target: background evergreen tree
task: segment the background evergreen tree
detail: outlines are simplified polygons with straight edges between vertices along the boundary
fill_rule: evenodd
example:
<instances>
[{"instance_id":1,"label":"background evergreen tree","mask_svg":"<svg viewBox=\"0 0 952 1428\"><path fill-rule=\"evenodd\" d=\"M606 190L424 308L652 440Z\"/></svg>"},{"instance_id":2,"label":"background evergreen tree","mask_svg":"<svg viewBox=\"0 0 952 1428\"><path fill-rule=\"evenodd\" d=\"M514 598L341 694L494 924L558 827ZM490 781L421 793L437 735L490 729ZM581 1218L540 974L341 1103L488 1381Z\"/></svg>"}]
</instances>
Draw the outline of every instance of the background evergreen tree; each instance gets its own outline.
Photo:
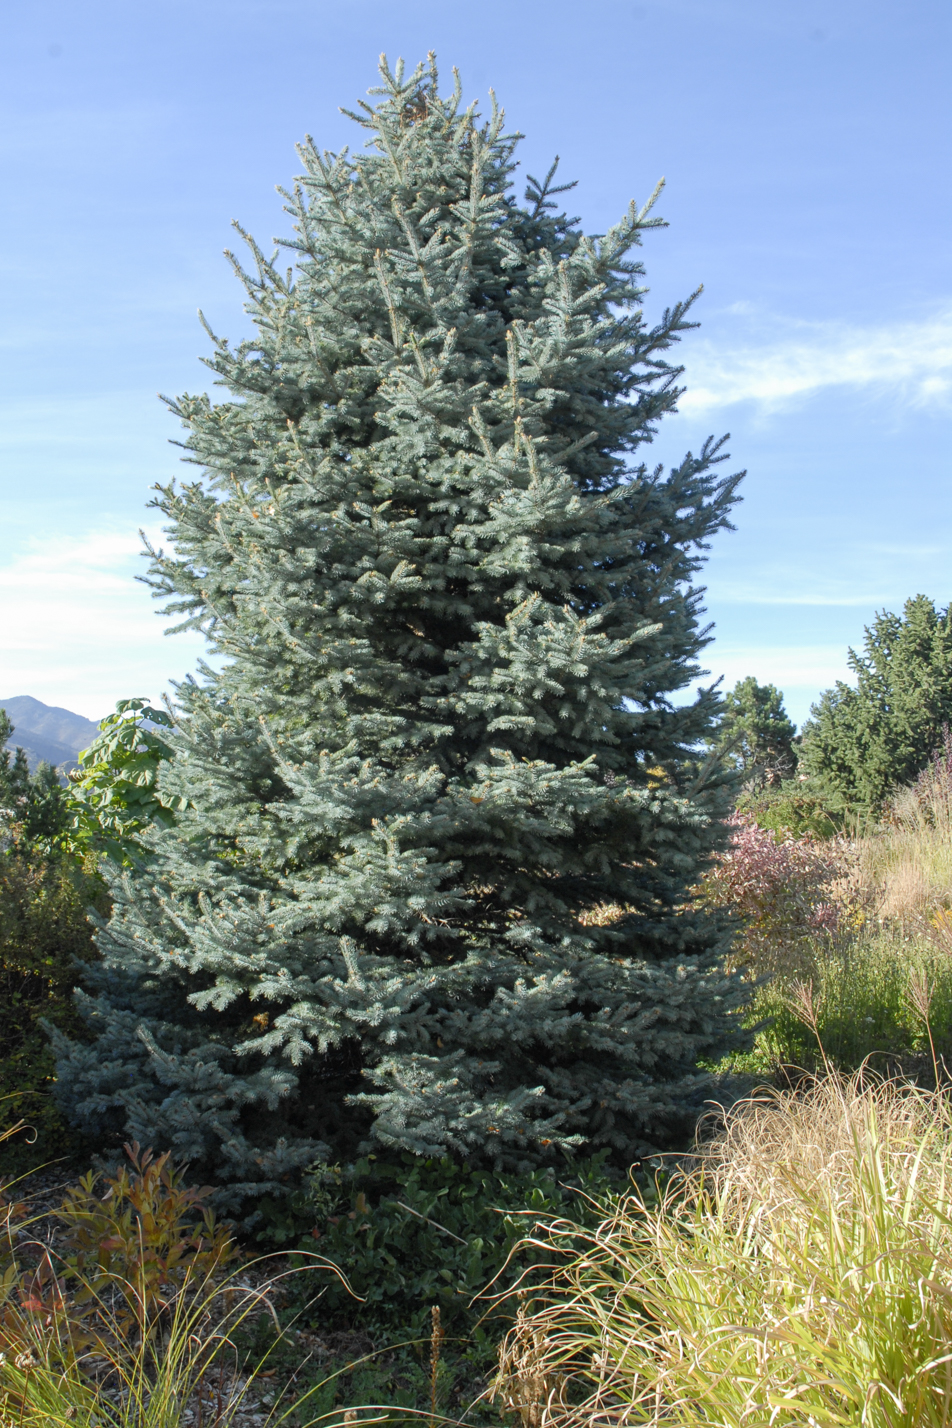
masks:
<instances>
[{"instance_id":1,"label":"background evergreen tree","mask_svg":"<svg viewBox=\"0 0 952 1428\"><path fill-rule=\"evenodd\" d=\"M761 685L752 675L738 682L724 698L724 712L714 747L726 751L727 756L743 774L745 783L776 785L793 774L796 765L794 742L796 727L787 714L783 704L783 693L771 684Z\"/></svg>"},{"instance_id":2,"label":"background evergreen tree","mask_svg":"<svg viewBox=\"0 0 952 1428\"><path fill-rule=\"evenodd\" d=\"M0 708L0 840L9 845L11 838L17 844L41 854L61 848L67 835L70 819L67 791L58 773L49 763L41 761L31 773L24 748L16 746L14 750L4 746L14 735L15 729L6 711Z\"/></svg>"},{"instance_id":3,"label":"background evergreen tree","mask_svg":"<svg viewBox=\"0 0 952 1428\"><path fill-rule=\"evenodd\" d=\"M210 365L232 399L186 396L174 402L199 479L158 491L174 553L155 552L153 581L183 625L204 631L221 664L178 689L181 717L158 781L163 800L189 800L173 827L142 834L150 854L112 884L115 912L98 937L103 956L79 1002L92 1043L58 1040L61 1097L77 1124L172 1149L245 1195L278 1186L296 1165L374 1144L526 1167L568 1146L611 1146L620 1159L686 1131L709 1085L695 1067L737 1043L741 984L721 971L722 932L687 896L719 836L724 776L699 773L695 751L710 738L720 703L712 691L674 701L698 675L701 549L727 523L737 478L719 478L720 445L710 442L667 474L635 458L679 393L665 352L687 326L688 302L645 324L641 265L630 254L655 219L634 207L603 237L587 237L552 202L554 169L519 204L512 190L515 142L495 107L488 122L439 92L433 61L408 77L383 65L379 103L353 116L370 137L365 156L300 149L305 174L288 198L296 270L283 271L248 239L255 266L241 275L256 336L234 348L216 336Z\"/></svg>"},{"instance_id":4,"label":"background evergreen tree","mask_svg":"<svg viewBox=\"0 0 952 1428\"><path fill-rule=\"evenodd\" d=\"M15 819L29 797L30 775L26 753L20 746L12 749L7 746L15 731L12 722L4 709L0 707L0 817L7 822Z\"/></svg>"},{"instance_id":5,"label":"background evergreen tree","mask_svg":"<svg viewBox=\"0 0 952 1428\"><path fill-rule=\"evenodd\" d=\"M952 722L952 607L937 610L932 600L921 594L905 603L902 615L883 611L866 630L862 654L850 648L848 662L857 679L855 688L840 681L813 706L810 720L804 726L800 765L846 809L879 809L897 785L913 781L942 742L944 726Z\"/></svg>"}]
</instances>

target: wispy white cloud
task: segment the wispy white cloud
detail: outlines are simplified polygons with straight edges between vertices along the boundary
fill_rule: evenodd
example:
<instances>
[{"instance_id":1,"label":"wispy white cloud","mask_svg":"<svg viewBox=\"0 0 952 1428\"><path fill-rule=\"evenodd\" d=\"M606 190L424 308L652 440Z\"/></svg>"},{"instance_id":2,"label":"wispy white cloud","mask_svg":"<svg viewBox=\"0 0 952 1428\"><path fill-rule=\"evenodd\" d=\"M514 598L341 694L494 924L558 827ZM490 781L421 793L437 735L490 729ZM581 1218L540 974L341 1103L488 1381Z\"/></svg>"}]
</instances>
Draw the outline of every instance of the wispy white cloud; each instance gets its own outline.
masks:
<instances>
[{"instance_id":1,"label":"wispy white cloud","mask_svg":"<svg viewBox=\"0 0 952 1428\"><path fill-rule=\"evenodd\" d=\"M786 324L784 335L768 335L762 328L741 345L697 341L685 355L688 389L679 402L680 411L691 415L742 402L753 402L769 409L835 387L883 391L911 406L952 405L952 306L923 321L864 328L836 324Z\"/></svg>"},{"instance_id":2,"label":"wispy white cloud","mask_svg":"<svg viewBox=\"0 0 952 1428\"><path fill-rule=\"evenodd\" d=\"M162 634L168 622L157 615L148 589L134 579L144 570L138 537L134 530L95 530L79 536L38 540L0 567L0 606L4 615L0 631L0 697L28 694L93 718L103 717L119 698L137 696L158 697L172 679L179 679L195 665L205 646L198 636L181 635L169 642Z\"/></svg>"},{"instance_id":3,"label":"wispy white cloud","mask_svg":"<svg viewBox=\"0 0 952 1428\"><path fill-rule=\"evenodd\" d=\"M705 652L704 664L712 673L703 683L708 685L712 678L723 676L723 689L730 689L739 680L752 675L761 683L773 684L783 692L788 713L800 724L808 716L810 707L822 691L834 685L838 679L852 684L853 678L846 662L847 651L843 644L762 645L729 644L717 641Z\"/></svg>"},{"instance_id":4,"label":"wispy white cloud","mask_svg":"<svg viewBox=\"0 0 952 1428\"><path fill-rule=\"evenodd\" d=\"M755 675L761 682L784 683L825 687L839 679L850 679L846 660L847 652L844 644L765 645L729 644L716 641L706 654L706 662L715 674L723 674L726 682L732 683L749 675Z\"/></svg>"},{"instance_id":5,"label":"wispy white cloud","mask_svg":"<svg viewBox=\"0 0 952 1428\"><path fill-rule=\"evenodd\" d=\"M901 604L903 597L881 593L860 593L827 592L822 589L805 589L801 591L766 593L756 586L734 585L719 583L716 588L716 597L718 604L735 604L757 606L792 606L881 609Z\"/></svg>"}]
</instances>

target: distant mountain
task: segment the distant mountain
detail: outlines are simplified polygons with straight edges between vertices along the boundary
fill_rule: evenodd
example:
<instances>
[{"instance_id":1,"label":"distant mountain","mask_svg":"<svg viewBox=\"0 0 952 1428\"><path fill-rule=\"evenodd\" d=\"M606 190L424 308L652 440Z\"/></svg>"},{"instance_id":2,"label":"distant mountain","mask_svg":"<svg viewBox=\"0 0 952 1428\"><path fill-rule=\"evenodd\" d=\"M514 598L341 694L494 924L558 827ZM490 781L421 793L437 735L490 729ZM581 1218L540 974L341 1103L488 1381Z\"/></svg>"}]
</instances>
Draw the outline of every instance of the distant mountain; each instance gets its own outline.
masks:
<instances>
[{"instance_id":1,"label":"distant mountain","mask_svg":"<svg viewBox=\"0 0 952 1428\"><path fill-rule=\"evenodd\" d=\"M48 706L33 697L24 695L0 700L0 706L5 710L14 726L14 733L6 746L10 748L23 747L32 769L43 760L57 767L75 767L77 754L88 746L99 732L98 723L62 708Z\"/></svg>"}]
</instances>

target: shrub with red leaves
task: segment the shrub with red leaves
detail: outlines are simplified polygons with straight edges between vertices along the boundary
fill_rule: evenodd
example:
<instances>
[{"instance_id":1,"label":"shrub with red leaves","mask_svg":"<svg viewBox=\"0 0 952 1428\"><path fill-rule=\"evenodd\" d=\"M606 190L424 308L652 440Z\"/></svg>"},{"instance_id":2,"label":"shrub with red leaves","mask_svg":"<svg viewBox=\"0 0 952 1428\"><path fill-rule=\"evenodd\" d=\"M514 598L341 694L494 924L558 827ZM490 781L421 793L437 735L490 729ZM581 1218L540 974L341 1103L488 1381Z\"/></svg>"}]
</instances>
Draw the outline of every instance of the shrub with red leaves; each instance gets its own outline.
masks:
<instances>
[{"instance_id":1,"label":"shrub with red leaves","mask_svg":"<svg viewBox=\"0 0 952 1428\"><path fill-rule=\"evenodd\" d=\"M805 975L812 970L819 947L837 936L846 906L834 886L846 877L851 852L847 840L784 836L761 828L749 814L735 812L729 821L732 835L727 849L718 855L699 889L702 900L710 906L735 910L743 924L735 942L733 960L755 975Z\"/></svg>"}]
</instances>

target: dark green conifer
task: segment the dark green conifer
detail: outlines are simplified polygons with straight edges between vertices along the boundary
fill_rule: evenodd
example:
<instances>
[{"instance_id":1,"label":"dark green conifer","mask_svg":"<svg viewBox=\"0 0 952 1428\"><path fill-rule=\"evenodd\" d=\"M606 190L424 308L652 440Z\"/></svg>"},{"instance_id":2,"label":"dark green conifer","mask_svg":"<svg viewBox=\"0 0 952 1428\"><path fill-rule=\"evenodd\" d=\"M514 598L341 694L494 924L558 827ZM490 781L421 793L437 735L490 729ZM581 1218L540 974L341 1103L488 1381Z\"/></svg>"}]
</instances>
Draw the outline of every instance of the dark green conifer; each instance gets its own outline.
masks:
<instances>
[{"instance_id":1,"label":"dark green conifer","mask_svg":"<svg viewBox=\"0 0 952 1428\"><path fill-rule=\"evenodd\" d=\"M49 853L65 845L70 819L67 794L57 770L42 760L32 772L29 767L26 751L20 746L10 747L15 729L6 711L0 707L0 851L8 851L12 840L25 851L29 849L38 854Z\"/></svg>"},{"instance_id":2,"label":"dark green conifer","mask_svg":"<svg viewBox=\"0 0 952 1428\"><path fill-rule=\"evenodd\" d=\"M855 687L840 681L818 699L803 730L802 765L840 810L879 811L896 787L914 780L942 744L946 727L952 723L952 606L940 610L925 594L906 601L901 615L883 610L866 629L862 651L848 650L848 663L856 679Z\"/></svg>"},{"instance_id":3,"label":"dark green conifer","mask_svg":"<svg viewBox=\"0 0 952 1428\"><path fill-rule=\"evenodd\" d=\"M488 122L439 92L433 64L406 77L383 66L379 104L360 106L370 152L357 157L301 148L305 174L288 198L295 268L284 271L248 238L255 266L241 270L256 335L234 348L215 336L211 365L231 399L185 396L174 403L198 479L159 491L173 553L155 553L154 582L187 627L203 630L220 663L179 689L181 716L160 785L165 800L189 799L174 827L149 833L150 858L113 882L114 914L99 936L104 959L80 1000L93 1043L59 1043L62 1099L79 1123L173 1150L246 1194L274 1185L296 1165L373 1144L523 1167L569 1147L611 1147L622 1161L685 1130L709 1085L695 1068L736 1042L740 985L721 970L722 932L688 897L719 835L723 776L696 761L719 711L712 691L684 700L706 641L694 579L706 541L727 523L737 479L717 476L720 446L712 441L666 474L637 456L679 394L666 352L687 326L688 302L646 326L636 245L657 219L634 207L603 237L588 237L554 205L553 171L519 203L512 190L515 142L495 107Z\"/></svg>"},{"instance_id":4,"label":"dark green conifer","mask_svg":"<svg viewBox=\"0 0 952 1428\"><path fill-rule=\"evenodd\" d=\"M738 681L724 698L724 713L714 747L723 752L742 774L747 785L776 785L793 774L796 766L794 743L796 728L784 709L782 692L772 684L760 685L753 675Z\"/></svg>"},{"instance_id":5,"label":"dark green conifer","mask_svg":"<svg viewBox=\"0 0 952 1428\"><path fill-rule=\"evenodd\" d=\"M15 729L5 709L0 706L0 820L9 821L16 820L19 810L29 797L30 773L26 753L22 747L10 746Z\"/></svg>"}]
</instances>

